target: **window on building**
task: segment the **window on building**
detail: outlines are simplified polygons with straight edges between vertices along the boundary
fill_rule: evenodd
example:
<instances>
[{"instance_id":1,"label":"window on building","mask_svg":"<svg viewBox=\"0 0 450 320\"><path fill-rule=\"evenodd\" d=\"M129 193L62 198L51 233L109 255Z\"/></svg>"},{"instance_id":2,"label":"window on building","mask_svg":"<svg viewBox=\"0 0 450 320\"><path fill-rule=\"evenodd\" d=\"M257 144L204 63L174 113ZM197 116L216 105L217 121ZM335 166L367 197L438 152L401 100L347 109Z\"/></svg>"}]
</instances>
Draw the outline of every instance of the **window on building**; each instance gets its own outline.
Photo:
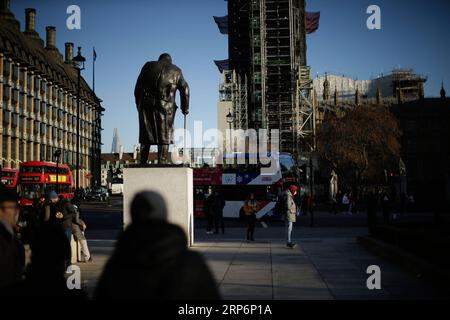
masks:
<instances>
[{"instance_id":1,"label":"window on building","mask_svg":"<svg viewBox=\"0 0 450 320\"><path fill-rule=\"evenodd\" d=\"M19 125L19 131L20 133L24 132L24 118L19 116L18 118L20 119L18 119Z\"/></svg>"},{"instance_id":2,"label":"window on building","mask_svg":"<svg viewBox=\"0 0 450 320\"><path fill-rule=\"evenodd\" d=\"M26 144L26 142L20 140L19 143L19 150L18 159L21 161L25 160L24 159L24 147Z\"/></svg>"},{"instance_id":3,"label":"window on building","mask_svg":"<svg viewBox=\"0 0 450 320\"><path fill-rule=\"evenodd\" d=\"M13 69L12 80L14 81L18 80L19 74L18 66L15 64L13 64Z\"/></svg>"},{"instance_id":4,"label":"window on building","mask_svg":"<svg viewBox=\"0 0 450 320\"><path fill-rule=\"evenodd\" d=\"M45 123L40 123L40 133L42 136L46 134L46 127Z\"/></svg>"},{"instance_id":5,"label":"window on building","mask_svg":"<svg viewBox=\"0 0 450 320\"><path fill-rule=\"evenodd\" d=\"M45 154L46 146L45 144L41 144L40 147L40 161L45 161Z\"/></svg>"},{"instance_id":6,"label":"window on building","mask_svg":"<svg viewBox=\"0 0 450 320\"><path fill-rule=\"evenodd\" d=\"M40 83L40 79L39 78L35 76L34 79L34 90L37 91L39 87Z\"/></svg>"},{"instance_id":7,"label":"window on building","mask_svg":"<svg viewBox=\"0 0 450 320\"><path fill-rule=\"evenodd\" d=\"M28 74L27 79L27 89L30 90L33 82L32 79L33 81L33 76L30 74Z\"/></svg>"},{"instance_id":8,"label":"window on building","mask_svg":"<svg viewBox=\"0 0 450 320\"><path fill-rule=\"evenodd\" d=\"M15 159L13 160L17 159L17 157L16 148L12 146L11 149L11 159Z\"/></svg>"},{"instance_id":9,"label":"window on building","mask_svg":"<svg viewBox=\"0 0 450 320\"><path fill-rule=\"evenodd\" d=\"M10 112L4 109L3 112L3 122L4 124L8 124L10 121Z\"/></svg>"},{"instance_id":10,"label":"window on building","mask_svg":"<svg viewBox=\"0 0 450 320\"><path fill-rule=\"evenodd\" d=\"M3 74L5 78L8 78L10 74L10 70L11 64L7 59L4 59L4 65Z\"/></svg>"},{"instance_id":11,"label":"window on building","mask_svg":"<svg viewBox=\"0 0 450 320\"><path fill-rule=\"evenodd\" d=\"M12 115L12 121L11 123L12 127L17 127L18 125L19 118L18 114L14 113Z\"/></svg>"}]
</instances>

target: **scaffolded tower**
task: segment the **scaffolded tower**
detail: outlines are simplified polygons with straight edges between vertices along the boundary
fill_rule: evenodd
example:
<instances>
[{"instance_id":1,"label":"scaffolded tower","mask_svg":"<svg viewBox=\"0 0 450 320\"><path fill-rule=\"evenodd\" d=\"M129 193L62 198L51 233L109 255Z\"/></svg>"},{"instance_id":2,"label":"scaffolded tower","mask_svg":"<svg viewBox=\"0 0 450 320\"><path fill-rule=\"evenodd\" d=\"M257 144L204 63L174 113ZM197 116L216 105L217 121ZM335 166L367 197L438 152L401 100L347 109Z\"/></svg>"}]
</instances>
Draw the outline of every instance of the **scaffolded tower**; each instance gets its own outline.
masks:
<instances>
[{"instance_id":1,"label":"scaffolded tower","mask_svg":"<svg viewBox=\"0 0 450 320\"><path fill-rule=\"evenodd\" d=\"M229 35L229 61L222 61L222 68L229 70L231 84L226 85L234 92L239 88L246 87L247 100L242 93L241 98L233 100L237 120L236 128L246 128L241 123L253 129L276 129L280 131L280 146L282 151L296 153L314 149L314 107L312 99L312 81L310 69L306 63L306 34L317 30L321 13L305 13L305 0L228 0L228 17L214 17L221 32ZM247 113L246 121L238 120L243 118L242 113Z\"/></svg>"}]
</instances>

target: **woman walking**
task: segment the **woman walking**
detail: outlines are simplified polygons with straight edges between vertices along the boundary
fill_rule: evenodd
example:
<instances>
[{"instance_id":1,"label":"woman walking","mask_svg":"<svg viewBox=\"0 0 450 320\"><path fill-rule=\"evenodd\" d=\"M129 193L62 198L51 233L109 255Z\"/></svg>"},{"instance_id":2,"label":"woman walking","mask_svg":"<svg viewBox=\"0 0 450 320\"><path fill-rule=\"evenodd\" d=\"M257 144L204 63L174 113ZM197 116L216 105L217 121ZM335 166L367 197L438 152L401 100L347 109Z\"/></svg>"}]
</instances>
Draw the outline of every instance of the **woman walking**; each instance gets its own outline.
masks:
<instances>
[{"instance_id":1,"label":"woman walking","mask_svg":"<svg viewBox=\"0 0 450 320\"><path fill-rule=\"evenodd\" d=\"M254 197L254 194L250 194L249 198L246 201L244 205L244 210L245 216L247 223L247 240L250 241L255 241L254 238L254 233L256 222L256 214L258 211L258 204Z\"/></svg>"}]
</instances>

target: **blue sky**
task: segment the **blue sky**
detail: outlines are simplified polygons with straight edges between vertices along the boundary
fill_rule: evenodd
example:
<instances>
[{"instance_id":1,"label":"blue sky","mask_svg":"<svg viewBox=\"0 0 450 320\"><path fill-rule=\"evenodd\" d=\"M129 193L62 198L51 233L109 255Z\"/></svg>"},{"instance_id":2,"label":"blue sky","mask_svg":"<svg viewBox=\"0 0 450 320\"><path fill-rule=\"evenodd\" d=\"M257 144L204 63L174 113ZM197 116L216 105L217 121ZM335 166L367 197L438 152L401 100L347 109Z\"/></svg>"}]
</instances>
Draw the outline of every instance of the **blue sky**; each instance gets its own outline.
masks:
<instances>
[{"instance_id":1,"label":"blue sky","mask_svg":"<svg viewBox=\"0 0 450 320\"><path fill-rule=\"evenodd\" d=\"M37 30L45 40L45 25L57 26L57 45L64 53L64 42L74 42L76 46L82 46L84 56L89 60L84 75L88 83L92 83L92 46L96 48L97 55L96 70L96 92L103 101L106 111L103 120L103 131L104 152L110 152L113 128L118 128L122 143L128 151L138 141L137 114L134 103L133 91L136 79L145 61L156 60L161 52L171 52L175 64L182 68L186 79L190 84L192 95L188 126L192 129L194 120L203 120L204 130L216 127L216 110L220 76L212 60L228 58L227 36L220 34L213 20L212 15L220 16L227 14L227 3L222 0L174 0L170 1L144 0L121 1L117 0L40 0L12 0L12 11L24 26L24 8L31 7L37 8ZM438 96L442 80L447 84L450 93L450 78L449 39L450 21L447 17L450 7L450 1L364 0L310 0L307 5L308 11L322 11L321 28L315 33L308 36L308 63L313 69L313 73L335 72L361 79L370 78L382 72L387 72L396 67L410 67L429 78L426 87L426 96ZM381 7L382 30L369 31L366 26L366 8L373 3ZM67 7L73 3L81 7L81 30L70 30L66 29ZM181 112L175 123L176 127L183 127Z\"/></svg>"}]
</instances>

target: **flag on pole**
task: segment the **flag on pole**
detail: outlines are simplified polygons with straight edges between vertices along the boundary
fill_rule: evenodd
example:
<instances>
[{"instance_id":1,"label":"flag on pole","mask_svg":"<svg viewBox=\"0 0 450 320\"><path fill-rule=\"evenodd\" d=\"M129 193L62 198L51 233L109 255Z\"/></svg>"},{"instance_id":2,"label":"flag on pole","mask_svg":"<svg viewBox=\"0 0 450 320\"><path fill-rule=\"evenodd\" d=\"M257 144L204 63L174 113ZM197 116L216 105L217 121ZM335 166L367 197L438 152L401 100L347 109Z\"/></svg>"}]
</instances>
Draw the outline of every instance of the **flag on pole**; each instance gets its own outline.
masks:
<instances>
[{"instance_id":1,"label":"flag on pole","mask_svg":"<svg viewBox=\"0 0 450 320\"><path fill-rule=\"evenodd\" d=\"M319 29L320 19L320 12L306 12L306 31L309 35L310 34L318 30Z\"/></svg>"},{"instance_id":2,"label":"flag on pole","mask_svg":"<svg viewBox=\"0 0 450 320\"><path fill-rule=\"evenodd\" d=\"M95 50L95 46L93 49L93 60L96 61L97 57L96 51Z\"/></svg>"}]
</instances>

